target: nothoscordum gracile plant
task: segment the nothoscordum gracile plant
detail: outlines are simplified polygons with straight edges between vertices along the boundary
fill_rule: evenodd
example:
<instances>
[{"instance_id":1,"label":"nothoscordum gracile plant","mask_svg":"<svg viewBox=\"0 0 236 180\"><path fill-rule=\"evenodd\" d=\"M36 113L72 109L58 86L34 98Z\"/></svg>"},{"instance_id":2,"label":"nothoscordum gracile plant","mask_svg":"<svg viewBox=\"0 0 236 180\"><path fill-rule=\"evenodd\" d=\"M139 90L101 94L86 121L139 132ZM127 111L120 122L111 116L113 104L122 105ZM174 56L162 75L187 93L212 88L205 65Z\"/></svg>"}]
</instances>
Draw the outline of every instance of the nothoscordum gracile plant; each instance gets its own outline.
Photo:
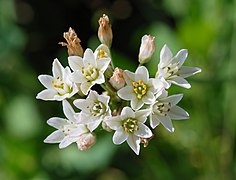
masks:
<instances>
[{"instance_id":1,"label":"nothoscordum gracile plant","mask_svg":"<svg viewBox=\"0 0 236 180\"><path fill-rule=\"evenodd\" d=\"M68 43L62 42L58 44L68 47L68 61L69 67L63 67L57 58L53 61L52 72L53 75L40 75L37 79L47 88L36 95L36 99L62 101L63 112L67 118L52 117L46 122L57 129L44 140L45 143L59 143L59 148L64 148L75 142L78 148L83 151L88 149L96 143L96 132L103 129L109 132L114 131L113 140L113 144L121 144L126 141L132 150L138 155L140 151L140 145L142 142L145 148L153 135L151 129L155 129L161 123L170 133L175 131L171 120L180 119L188 119L189 115L186 111L177 105L183 97L183 94L168 95L168 90L172 84L187 88L191 87L185 78L195 74L201 72L201 68L182 66L188 55L187 49L181 49L174 57L167 45L164 45L160 52L160 59L155 77L150 77L148 69L143 65L151 60L155 50L155 37L148 35L144 35L141 40L138 58L139 64L135 72L113 66L113 61L110 50L113 35L110 22L107 15L103 15L98 21L99 25L98 33L98 37L101 43L94 51L88 48L84 51L80 44L80 40L73 29L69 27L69 31L64 33L64 37ZM100 85L105 91L101 94L91 89L95 84Z\"/></svg>"}]
</instances>

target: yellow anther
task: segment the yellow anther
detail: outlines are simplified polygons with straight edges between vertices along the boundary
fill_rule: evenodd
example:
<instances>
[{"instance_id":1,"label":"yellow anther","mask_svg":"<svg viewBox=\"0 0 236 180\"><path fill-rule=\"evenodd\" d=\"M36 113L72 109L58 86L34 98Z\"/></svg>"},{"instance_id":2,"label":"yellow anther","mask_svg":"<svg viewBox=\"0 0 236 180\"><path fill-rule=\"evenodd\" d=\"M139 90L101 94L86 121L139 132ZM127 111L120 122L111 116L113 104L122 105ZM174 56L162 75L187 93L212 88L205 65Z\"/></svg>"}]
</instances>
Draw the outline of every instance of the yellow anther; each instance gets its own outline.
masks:
<instances>
[{"instance_id":1,"label":"yellow anther","mask_svg":"<svg viewBox=\"0 0 236 180\"><path fill-rule=\"evenodd\" d=\"M147 87L145 83L143 86L143 88L146 90Z\"/></svg>"},{"instance_id":2,"label":"yellow anther","mask_svg":"<svg viewBox=\"0 0 236 180\"><path fill-rule=\"evenodd\" d=\"M108 57L104 50L100 49L98 54L97 59L103 58L107 58Z\"/></svg>"},{"instance_id":3,"label":"yellow anther","mask_svg":"<svg viewBox=\"0 0 236 180\"><path fill-rule=\"evenodd\" d=\"M142 94L137 94L137 98L140 99L142 98Z\"/></svg>"},{"instance_id":4,"label":"yellow anther","mask_svg":"<svg viewBox=\"0 0 236 180\"><path fill-rule=\"evenodd\" d=\"M143 81L142 80L138 80L139 85L143 84Z\"/></svg>"},{"instance_id":5,"label":"yellow anther","mask_svg":"<svg viewBox=\"0 0 236 180\"><path fill-rule=\"evenodd\" d=\"M142 95L146 94L146 90L142 90Z\"/></svg>"},{"instance_id":6,"label":"yellow anther","mask_svg":"<svg viewBox=\"0 0 236 180\"><path fill-rule=\"evenodd\" d=\"M138 91L138 90L139 89L135 88L133 89L136 94Z\"/></svg>"},{"instance_id":7,"label":"yellow anther","mask_svg":"<svg viewBox=\"0 0 236 180\"><path fill-rule=\"evenodd\" d=\"M137 86L137 84L134 80L132 83L133 86Z\"/></svg>"}]
</instances>

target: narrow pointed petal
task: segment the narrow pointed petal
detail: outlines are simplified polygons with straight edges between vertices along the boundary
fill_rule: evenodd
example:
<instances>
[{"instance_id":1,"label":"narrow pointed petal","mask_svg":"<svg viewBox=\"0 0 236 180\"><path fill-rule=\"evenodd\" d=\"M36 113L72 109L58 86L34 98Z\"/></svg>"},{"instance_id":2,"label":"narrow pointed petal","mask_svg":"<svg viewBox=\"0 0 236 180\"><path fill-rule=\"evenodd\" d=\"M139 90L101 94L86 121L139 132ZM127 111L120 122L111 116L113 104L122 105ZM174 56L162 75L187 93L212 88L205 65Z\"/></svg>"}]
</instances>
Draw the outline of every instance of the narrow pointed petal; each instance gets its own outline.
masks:
<instances>
[{"instance_id":1,"label":"narrow pointed petal","mask_svg":"<svg viewBox=\"0 0 236 180\"><path fill-rule=\"evenodd\" d=\"M133 87L131 86L126 86L122 88L117 92L117 93L119 97L125 100L130 100L136 98L136 96L133 92Z\"/></svg>"},{"instance_id":2,"label":"narrow pointed petal","mask_svg":"<svg viewBox=\"0 0 236 180\"><path fill-rule=\"evenodd\" d=\"M63 132L59 130L57 130L55 131L48 136L44 141L44 143L60 143L63 139L65 136Z\"/></svg>"},{"instance_id":3,"label":"narrow pointed petal","mask_svg":"<svg viewBox=\"0 0 236 180\"><path fill-rule=\"evenodd\" d=\"M140 149L140 138L132 134L130 134L127 140L127 142L131 149L138 155L139 155Z\"/></svg>"},{"instance_id":4,"label":"narrow pointed petal","mask_svg":"<svg viewBox=\"0 0 236 180\"><path fill-rule=\"evenodd\" d=\"M86 125L82 124L77 125L77 128L71 130L70 137L73 137L71 138L76 137L77 137L81 135L82 134L89 132L88 127L87 129Z\"/></svg>"},{"instance_id":5,"label":"narrow pointed petal","mask_svg":"<svg viewBox=\"0 0 236 180\"><path fill-rule=\"evenodd\" d=\"M189 114L183 109L178 106L175 106L171 108L168 114L169 115L171 119L177 119L175 120L182 119L187 119L189 118Z\"/></svg>"},{"instance_id":6,"label":"narrow pointed petal","mask_svg":"<svg viewBox=\"0 0 236 180\"><path fill-rule=\"evenodd\" d=\"M173 55L172 54L170 50L166 44L165 44L161 50L160 55L160 66L163 67L167 66L170 62L171 60Z\"/></svg>"},{"instance_id":7,"label":"narrow pointed petal","mask_svg":"<svg viewBox=\"0 0 236 180\"><path fill-rule=\"evenodd\" d=\"M154 114L151 114L150 117L150 125L152 128L153 129L160 124L160 121L158 119L158 115Z\"/></svg>"},{"instance_id":8,"label":"narrow pointed petal","mask_svg":"<svg viewBox=\"0 0 236 180\"><path fill-rule=\"evenodd\" d=\"M63 100L62 104L63 106L63 111L68 120L73 121L71 122L76 122L76 120L74 116L75 116L75 111L74 110L67 100Z\"/></svg>"},{"instance_id":9,"label":"narrow pointed petal","mask_svg":"<svg viewBox=\"0 0 236 180\"><path fill-rule=\"evenodd\" d=\"M60 150L61 149L64 148L68 146L74 142L75 142L75 138L71 138L68 136L66 136L61 142L59 145Z\"/></svg>"},{"instance_id":10,"label":"narrow pointed petal","mask_svg":"<svg viewBox=\"0 0 236 180\"><path fill-rule=\"evenodd\" d=\"M183 49L181 50L180 50L172 60L172 63L179 63L178 66L180 68L186 59L188 55L188 50L187 49Z\"/></svg>"},{"instance_id":11,"label":"narrow pointed petal","mask_svg":"<svg viewBox=\"0 0 236 180\"><path fill-rule=\"evenodd\" d=\"M94 56L93 51L91 49L87 48L84 53L84 59L83 57L85 67L86 67L90 64L94 66L96 68L97 67L97 63Z\"/></svg>"},{"instance_id":12,"label":"narrow pointed petal","mask_svg":"<svg viewBox=\"0 0 236 180\"><path fill-rule=\"evenodd\" d=\"M173 95L162 99L159 99L164 102L170 102L171 103L171 107L175 106L178 102L179 104L179 101L183 98L183 94L175 94L177 95Z\"/></svg>"},{"instance_id":13,"label":"narrow pointed petal","mask_svg":"<svg viewBox=\"0 0 236 180\"><path fill-rule=\"evenodd\" d=\"M132 82L135 81L135 74L134 73L127 70L125 70L123 71L123 75L125 82L128 84L126 85L131 85L132 87Z\"/></svg>"},{"instance_id":14,"label":"narrow pointed petal","mask_svg":"<svg viewBox=\"0 0 236 180\"><path fill-rule=\"evenodd\" d=\"M117 132L116 130L113 136L113 143L116 144L121 144L125 141L127 140L128 136L128 135L123 129L123 127L119 127L121 128L117 129Z\"/></svg>"},{"instance_id":15,"label":"narrow pointed petal","mask_svg":"<svg viewBox=\"0 0 236 180\"><path fill-rule=\"evenodd\" d=\"M155 98L154 94L152 92L148 91L145 95L145 96L142 97L142 101L146 104L150 104L154 102Z\"/></svg>"},{"instance_id":16,"label":"narrow pointed petal","mask_svg":"<svg viewBox=\"0 0 236 180\"><path fill-rule=\"evenodd\" d=\"M73 101L73 103L78 109L82 110L86 110L87 108L90 104L91 103L86 101L88 100L82 99L77 99Z\"/></svg>"},{"instance_id":17,"label":"narrow pointed petal","mask_svg":"<svg viewBox=\"0 0 236 180\"><path fill-rule=\"evenodd\" d=\"M152 132L145 124L139 123L138 124L138 128L139 126L138 131L134 131L134 134L139 137L146 138L150 138L152 136Z\"/></svg>"},{"instance_id":18,"label":"narrow pointed petal","mask_svg":"<svg viewBox=\"0 0 236 180\"><path fill-rule=\"evenodd\" d=\"M80 87L83 94L86 95L87 95L89 91L93 84L90 82L84 82L80 85L82 86Z\"/></svg>"},{"instance_id":19,"label":"narrow pointed petal","mask_svg":"<svg viewBox=\"0 0 236 180\"><path fill-rule=\"evenodd\" d=\"M133 110L129 107L127 106L128 107L124 107L122 110L121 115L122 119L131 118L135 118L135 114Z\"/></svg>"},{"instance_id":20,"label":"narrow pointed petal","mask_svg":"<svg viewBox=\"0 0 236 180\"><path fill-rule=\"evenodd\" d=\"M53 89L46 89L42 91L37 94L36 99L49 100L55 100L54 96L58 93Z\"/></svg>"},{"instance_id":21,"label":"narrow pointed petal","mask_svg":"<svg viewBox=\"0 0 236 180\"><path fill-rule=\"evenodd\" d=\"M62 78L63 76L63 69L64 69L58 59L56 59L58 58L54 59L52 68L53 76L54 78L58 78L58 77Z\"/></svg>"},{"instance_id":22,"label":"narrow pointed petal","mask_svg":"<svg viewBox=\"0 0 236 180\"><path fill-rule=\"evenodd\" d=\"M80 70L78 71L80 71L84 65L83 64L83 59L81 57L77 56L70 56L68 57L68 61L70 68L74 71Z\"/></svg>"},{"instance_id":23,"label":"narrow pointed petal","mask_svg":"<svg viewBox=\"0 0 236 180\"><path fill-rule=\"evenodd\" d=\"M39 81L41 82L44 87L49 89L53 88L52 81L53 83L54 78L52 76L48 75L42 75L38 76Z\"/></svg>"},{"instance_id":24,"label":"narrow pointed petal","mask_svg":"<svg viewBox=\"0 0 236 180\"><path fill-rule=\"evenodd\" d=\"M135 75L135 81L138 82L140 80L144 80L142 81L146 84L147 83L149 78L149 74L147 68L144 66L140 66L142 67L138 67L135 73L136 77Z\"/></svg>"},{"instance_id":25,"label":"narrow pointed petal","mask_svg":"<svg viewBox=\"0 0 236 180\"><path fill-rule=\"evenodd\" d=\"M99 72L99 74L96 80L93 81L93 84L101 84L105 82L105 78L103 73L101 72Z\"/></svg>"},{"instance_id":26,"label":"narrow pointed petal","mask_svg":"<svg viewBox=\"0 0 236 180\"><path fill-rule=\"evenodd\" d=\"M106 123L111 129L116 130L121 126L121 118L118 116L114 117L112 117L108 119L105 121Z\"/></svg>"},{"instance_id":27,"label":"narrow pointed petal","mask_svg":"<svg viewBox=\"0 0 236 180\"><path fill-rule=\"evenodd\" d=\"M49 124L51 126L56 128L57 129L62 129L64 125L67 125L69 123L63 118L54 117L50 118L48 121L47 119L47 124Z\"/></svg>"},{"instance_id":28,"label":"narrow pointed petal","mask_svg":"<svg viewBox=\"0 0 236 180\"><path fill-rule=\"evenodd\" d=\"M100 119L97 120L90 123L88 123L88 128L90 131L91 132L95 130L99 125L101 123L102 119L98 120Z\"/></svg>"},{"instance_id":29,"label":"narrow pointed petal","mask_svg":"<svg viewBox=\"0 0 236 180\"><path fill-rule=\"evenodd\" d=\"M166 129L170 132L174 132L174 128L171 120L169 116L168 115L166 116L158 116L158 119Z\"/></svg>"},{"instance_id":30,"label":"narrow pointed petal","mask_svg":"<svg viewBox=\"0 0 236 180\"><path fill-rule=\"evenodd\" d=\"M145 123L146 119L147 121L147 115L148 117L151 112L149 109L141 109L143 110L136 111L135 114L135 119L138 119L139 122L144 123Z\"/></svg>"},{"instance_id":31,"label":"narrow pointed petal","mask_svg":"<svg viewBox=\"0 0 236 180\"><path fill-rule=\"evenodd\" d=\"M135 110L137 110L141 108L144 104L145 103L141 100L137 100L139 99L135 98L131 100L131 107Z\"/></svg>"},{"instance_id":32,"label":"narrow pointed petal","mask_svg":"<svg viewBox=\"0 0 236 180\"><path fill-rule=\"evenodd\" d=\"M70 80L75 83L82 83L87 81L84 77L84 76L81 71L77 71L73 72L70 76Z\"/></svg>"},{"instance_id":33,"label":"narrow pointed petal","mask_svg":"<svg viewBox=\"0 0 236 180\"><path fill-rule=\"evenodd\" d=\"M102 58L98 60L97 61L97 68L101 70L100 71L104 72L107 68L111 60L110 58Z\"/></svg>"},{"instance_id":34,"label":"narrow pointed petal","mask_svg":"<svg viewBox=\"0 0 236 180\"><path fill-rule=\"evenodd\" d=\"M178 72L178 73L181 77L186 78L193 75L201 72L201 69L197 67L194 67L182 66Z\"/></svg>"},{"instance_id":35,"label":"narrow pointed petal","mask_svg":"<svg viewBox=\"0 0 236 180\"><path fill-rule=\"evenodd\" d=\"M174 76L176 77L173 77L170 79L168 81L174 84L188 89L191 88L191 85L187 82L188 81L183 78L179 76Z\"/></svg>"}]
</instances>

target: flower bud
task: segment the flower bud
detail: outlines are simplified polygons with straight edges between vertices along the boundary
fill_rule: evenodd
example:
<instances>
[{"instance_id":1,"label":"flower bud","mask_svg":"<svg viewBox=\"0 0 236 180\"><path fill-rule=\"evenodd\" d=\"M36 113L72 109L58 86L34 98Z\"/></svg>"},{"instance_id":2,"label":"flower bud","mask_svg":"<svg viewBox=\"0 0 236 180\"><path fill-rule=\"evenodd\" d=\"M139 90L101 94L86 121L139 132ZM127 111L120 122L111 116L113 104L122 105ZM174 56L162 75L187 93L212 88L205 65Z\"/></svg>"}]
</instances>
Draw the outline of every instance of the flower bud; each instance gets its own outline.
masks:
<instances>
[{"instance_id":1,"label":"flower bud","mask_svg":"<svg viewBox=\"0 0 236 180\"><path fill-rule=\"evenodd\" d=\"M77 35L74 30L70 27L68 32L64 32L63 37L66 39L67 43L63 42L58 42L63 46L67 46L68 50L68 55L71 56L78 56L82 57L83 53L83 49L80 44L81 41L80 40L77 36Z\"/></svg>"},{"instance_id":2,"label":"flower bud","mask_svg":"<svg viewBox=\"0 0 236 180\"><path fill-rule=\"evenodd\" d=\"M123 75L123 70L117 67L116 67L114 71L112 76L109 81L112 86L117 90L121 89L123 86L124 88L125 82Z\"/></svg>"},{"instance_id":3,"label":"flower bud","mask_svg":"<svg viewBox=\"0 0 236 180\"><path fill-rule=\"evenodd\" d=\"M88 150L91 147L96 143L96 136L92 133L87 133L80 135L80 136L76 143L77 143L78 150L79 148L82 151Z\"/></svg>"},{"instance_id":4,"label":"flower bud","mask_svg":"<svg viewBox=\"0 0 236 180\"><path fill-rule=\"evenodd\" d=\"M143 64L148 62L154 53L155 49L155 37L150 35L144 35L141 40L141 44L139 52L139 60L140 64Z\"/></svg>"},{"instance_id":5,"label":"flower bud","mask_svg":"<svg viewBox=\"0 0 236 180\"><path fill-rule=\"evenodd\" d=\"M103 16L98 20L99 26L98 33L98 37L101 43L107 45L110 49L112 42L113 36L110 22L109 21L109 17L107 15L103 14Z\"/></svg>"}]
</instances>

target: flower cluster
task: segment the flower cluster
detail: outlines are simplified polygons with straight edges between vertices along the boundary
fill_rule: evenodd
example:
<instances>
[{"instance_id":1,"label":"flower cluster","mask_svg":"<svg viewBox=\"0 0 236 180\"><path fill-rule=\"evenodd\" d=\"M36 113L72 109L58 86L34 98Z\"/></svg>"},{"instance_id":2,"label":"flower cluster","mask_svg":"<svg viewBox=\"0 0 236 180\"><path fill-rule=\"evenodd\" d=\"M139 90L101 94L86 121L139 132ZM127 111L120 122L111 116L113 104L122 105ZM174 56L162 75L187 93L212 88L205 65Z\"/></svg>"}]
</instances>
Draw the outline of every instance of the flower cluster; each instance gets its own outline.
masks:
<instances>
[{"instance_id":1,"label":"flower cluster","mask_svg":"<svg viewBox=\"0 0 236 180\"><path fill-rule=\"evenodd\" d=\"M167 45L164 45L160 53L160 59L155 77L149 77L149 73L144 64L150 60L155 50L155 38L150 35L144 35L142 38L138 57L139 65L135 72L118 68L113 66L110 49L113 35L110 22L107 15L103 15L99 20L98 37L101 43L94 52L88 48L84 51L80 44L80 40L74 30L71 27L68 32L64 33L64 37L68 43L62 42L60 44L68 47L68 67L63 67L57 58L54 60L52 66L52 76L48 75L40 75L38 78L46 89L37 94L37 99L48 100L62 101L63 112L66 118L54 117L49 119L47 123L57 129L44 140L45 143L59 143L59 148L64 148L75 142L80 150L87 150L96 143L96 131L103 129L109 132L114 131L113 140L113 144L121 144L126 141L132 150L138 155L140 151L140 144L143 143L145 148L153 135L151 130L157 127L161 123L170 133L175 131L171 120L189 118L189 114L183 109L177 105L183 97L183 94L168 95L168 90L172 84L186 88L191 87L185 78L195 74L201 72L200 68L183 66L188 54L187 49L181 49L174 57ZM95 85L99 85L105 90L101 94L91 89Z\"/></svg>"}]
</instances>

